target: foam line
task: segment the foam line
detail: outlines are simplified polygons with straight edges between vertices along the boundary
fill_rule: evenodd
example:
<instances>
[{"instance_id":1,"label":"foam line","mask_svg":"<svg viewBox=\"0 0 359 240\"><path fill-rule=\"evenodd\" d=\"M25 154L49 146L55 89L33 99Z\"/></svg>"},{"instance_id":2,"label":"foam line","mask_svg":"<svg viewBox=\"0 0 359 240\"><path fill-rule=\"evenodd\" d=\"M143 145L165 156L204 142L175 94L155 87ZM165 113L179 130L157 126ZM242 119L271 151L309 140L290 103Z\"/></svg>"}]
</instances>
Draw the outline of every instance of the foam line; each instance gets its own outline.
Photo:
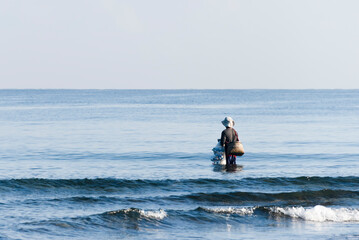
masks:
<instances>
[{"instance_id":1,"label":"foam line","mask_svg":"<svg viewBox=\"0 0 359 240\"><path fill-rule=\"evenodd\" d=\"M319 205L316 206L311 208L297 207L284 207L286 208L279 207L273 208L272 211L276 213L280 213L289 216L293 218L300 218L308 221L323 222L327 221L338 222L355 222L359 221L359 209L341 208L332 208Z\"/></svg>"}]
</instances>

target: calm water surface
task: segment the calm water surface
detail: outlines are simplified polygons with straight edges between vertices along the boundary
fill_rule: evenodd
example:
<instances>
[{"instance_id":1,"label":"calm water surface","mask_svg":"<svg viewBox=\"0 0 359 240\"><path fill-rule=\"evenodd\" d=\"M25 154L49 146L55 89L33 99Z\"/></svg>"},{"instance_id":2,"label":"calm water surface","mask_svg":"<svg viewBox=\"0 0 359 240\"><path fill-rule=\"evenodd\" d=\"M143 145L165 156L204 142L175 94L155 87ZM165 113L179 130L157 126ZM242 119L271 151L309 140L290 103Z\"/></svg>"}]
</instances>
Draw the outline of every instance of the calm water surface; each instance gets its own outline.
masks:
<instances>
[{"instance_id":1,"label":"calm water surface","mask_svg":"<svg viewBox=\"0 0 359 240\"><path fill-rule=\"evenodd\" d=\"M359 90L0 90L0 239L243 239L359 239ZM238 160L239 166L236 171L227 171L211 164L212 151L223 128L221 121L226 116L231 116L236 121L235 125L247 153Z\"/></svg>"}]
</instances>

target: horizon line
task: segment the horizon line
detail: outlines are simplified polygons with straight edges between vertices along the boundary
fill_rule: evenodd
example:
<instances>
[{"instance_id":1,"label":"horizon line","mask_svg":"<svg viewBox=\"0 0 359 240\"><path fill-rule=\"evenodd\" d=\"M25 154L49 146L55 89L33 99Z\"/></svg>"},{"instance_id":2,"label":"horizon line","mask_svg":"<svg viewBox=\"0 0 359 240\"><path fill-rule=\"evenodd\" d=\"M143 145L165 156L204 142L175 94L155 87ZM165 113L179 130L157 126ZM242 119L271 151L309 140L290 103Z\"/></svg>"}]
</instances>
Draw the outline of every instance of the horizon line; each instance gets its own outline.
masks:
<instances>
[{"instance_id":1,"label":"horizon line","mask_svg":"<svg viewBox=\"0 0 359 240\"><path fill-rule=\"evenodd\" d=\"M137 91L156 90L171 90L169 91L178 90L359 90L359 88L0 88L0 92L2 90L133 90Z\"/></svg>"}]
</instances>

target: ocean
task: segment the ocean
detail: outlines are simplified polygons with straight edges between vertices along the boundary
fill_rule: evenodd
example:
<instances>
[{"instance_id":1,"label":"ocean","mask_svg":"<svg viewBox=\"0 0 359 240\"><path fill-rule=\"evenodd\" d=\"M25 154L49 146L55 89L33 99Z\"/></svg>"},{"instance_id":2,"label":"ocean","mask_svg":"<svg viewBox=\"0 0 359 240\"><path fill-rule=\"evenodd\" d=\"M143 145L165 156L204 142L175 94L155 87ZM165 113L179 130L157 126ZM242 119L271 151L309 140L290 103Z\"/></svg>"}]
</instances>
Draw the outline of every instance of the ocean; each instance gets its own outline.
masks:
<instances>
[{"instance_id":1,"label":"ocean","mask_svg":"<svg viewBox=\"0 0 359 240\"><path fill-rule=\"evenodd\" d=\"M0 239L217 239L359 239L359 90L0 90ZM211 162L212 150L224 128L221 122L226 115L232 117L246 153L237 159L237 168L230 171Z\"/></svg>"}]
</instances>

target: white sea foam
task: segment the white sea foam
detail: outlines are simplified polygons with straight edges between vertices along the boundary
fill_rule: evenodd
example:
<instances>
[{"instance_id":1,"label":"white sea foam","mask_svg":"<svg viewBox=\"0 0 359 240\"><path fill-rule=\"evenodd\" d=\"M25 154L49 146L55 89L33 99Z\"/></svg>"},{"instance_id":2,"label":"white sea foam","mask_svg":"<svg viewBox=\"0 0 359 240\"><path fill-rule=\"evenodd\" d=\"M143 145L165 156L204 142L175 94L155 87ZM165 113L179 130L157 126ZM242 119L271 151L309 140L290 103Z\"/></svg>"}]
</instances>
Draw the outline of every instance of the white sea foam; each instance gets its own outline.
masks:
<instances>
[{"instance_id":1,"label":"white sea foam","mask_svg":"<svg viewBox=\"0 0 359 240\"><path fill-rule=\"evenodd\" d=\"M359 221L359 209L341 208L331 208L319 205L316 206L311 208L295 207L288 207L284 208L278 207L272 209L273 212L277 213L281 213L294 218L300 218L309 221L323 222L327 221L340 222L348 222Z\"/></svg>"},{"instance_id":2,"label":"white sea foam","mask_svg":"<svg viewBox=\"0 0 359 240\"><path fill-rule=\"evenodd\" d=\"M150 211L140 210L141 215L146 216L144 217L151 218L161 220L165 218L166 216L167 218L167 213L163 210L161 209L157 211Z\"/></svg>"},{"instance_id":3,"label":"white sea foam","mask_svg":"<svg viewBox=\"0 0 359 240\"><path fill-rule=\"evenodd\" d=\"M252 215L255 209L254 207L244 207L240 208L228 207L218 207L216 208L202 208L205 209L207 211L217 213L234 214L247 215Z\"/></svg>"},{"instance_id":4,"label":"white sea foam","mask_svg":"<svg viewBox=\"0 0 359 240\"><path fill-rule=\"evenodd\" d=\"M123 213L125 214L138 213L140 216L148 218L156 219L160 220L166 217L167 217L167 213L163 210L161 209L157 211L145 210L133 208L128 208L130 209L125 209L121 210L113 211L108 212L108 214L116 214Z\"/></svg>"}]
</instances>

